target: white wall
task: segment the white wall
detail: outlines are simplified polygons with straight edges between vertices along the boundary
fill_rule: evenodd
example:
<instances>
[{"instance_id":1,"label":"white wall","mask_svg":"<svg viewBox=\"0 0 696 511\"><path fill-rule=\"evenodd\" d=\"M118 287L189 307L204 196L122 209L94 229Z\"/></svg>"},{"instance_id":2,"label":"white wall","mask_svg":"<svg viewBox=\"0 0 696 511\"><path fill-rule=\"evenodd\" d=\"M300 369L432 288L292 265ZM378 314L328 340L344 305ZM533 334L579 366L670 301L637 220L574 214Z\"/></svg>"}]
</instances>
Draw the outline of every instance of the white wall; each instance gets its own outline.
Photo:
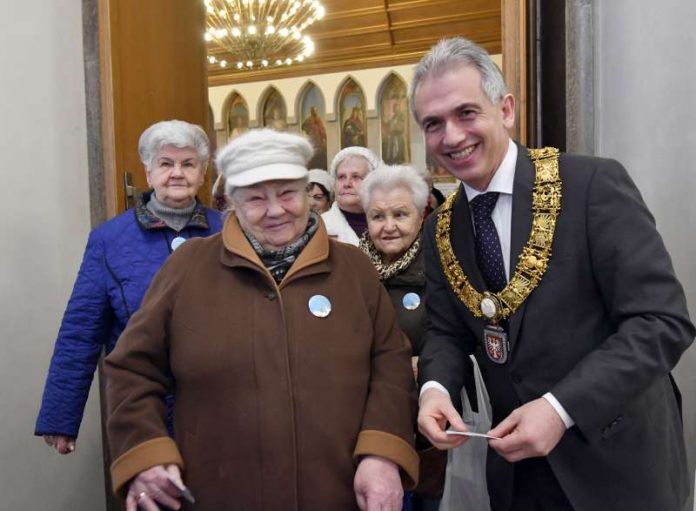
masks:
<instances>
[{"instance_id":1,"label":"white wall","mask_svg":"<svg viewBox=\"0 0 696 511\"><path fill-rule=\"evenodd\" d=\"M696 2L692 0L665 0L657 2L637 2L633 0L598 0L595 5L596 53L596 146L599 155L616 158L623 162L636 182L656 219L657 225L671 254L678 275L686 291L692 320L696 320L696 153L696 43ZM685 432L692 472L696 463L696 348L692 347L685 354L675 372L684 397Z\"/></svg>"},{"instance_id":2,"label":"white wall","mask_svg":"<svg viewBox=\"0 0 696 511\"><path fill-rule=\"evenodd\" d=\"M75 454L61 458L32 433L55 335L78 267L89 227L89 216L81 8L81 0L41 0L22 2L0 1L0 149L2 185L0 189L0 230L3 248L0 252L0 429L0 508L10 510L104 510L101 444L94 391Z\"/></svg>"}]
</instances>

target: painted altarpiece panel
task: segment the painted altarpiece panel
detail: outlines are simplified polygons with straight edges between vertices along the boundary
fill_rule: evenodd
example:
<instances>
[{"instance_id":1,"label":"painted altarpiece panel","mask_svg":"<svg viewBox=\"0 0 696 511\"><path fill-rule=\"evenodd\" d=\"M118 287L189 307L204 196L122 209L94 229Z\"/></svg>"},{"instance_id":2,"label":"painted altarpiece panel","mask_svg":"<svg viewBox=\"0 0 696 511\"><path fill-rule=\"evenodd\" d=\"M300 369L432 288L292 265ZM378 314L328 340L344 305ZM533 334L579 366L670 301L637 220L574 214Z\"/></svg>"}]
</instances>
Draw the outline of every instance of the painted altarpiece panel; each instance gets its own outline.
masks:
<instances>
[{"instance_id":1,"label":"painted altarpiece panel","mask_svg":"<svg viewBox=\"0 0 696 511\"><path fill-rule=\"evenodd\" d=\"M381 157L386 164L401 164L410 163L411 159L410 150L410 121L408 111L407 91L405 82L392 73L387 79L383 87L379 103L380 107L381 149Z\"/></svg>"},{"instance_id":2,"label":"painted altarpiece panel","mask_svg":"<svg viewBox=\"0 0 696 511\"><path fill-rule=\"evenodd\" d=\"M287 110L285 102L281 94L274 88L270 89L263 104L263 126L280 131L287 131Z\"/></svg>"},{"instance_id":3,"label":"painted altarpiece panel","mask_svg":"<svg viewBox=\"0 0 696 511\"><path fill-rule=\"evenodd\" d=\"M340 126L341 128L341 148L353 146L367 147L367 130L365 114L365 97L361 88L352 78L348 78L343 86L339 95Z\"/></svg>"},{"instance_id":4,"label":"painted altarpiece panel","mask_svg":"<svg viewBox=\"0 0 696 511\"><path fill-rule=\"evenodd\" d=\"M311 82L306 88L301 101L300 107L302 132L308 137L315 150L313 157L308 164L308 168L312 169L317 168L327 170L327 138L325 122L325 104L323 96L320 90Z\"/></svg>"},{"instance_id":5,"label":"painted altarpiece panel","mask_svg":"<svg viewBox=\"0 0 696 511\"><path fill-rule=\"evenodd\" d=\"M225 122L227 139L228 141L248 131L249 125L249 113L246 101L244 99L241 95L235 92L229 99L229 108L227 109Z\"/></svg>"}]
</instances>

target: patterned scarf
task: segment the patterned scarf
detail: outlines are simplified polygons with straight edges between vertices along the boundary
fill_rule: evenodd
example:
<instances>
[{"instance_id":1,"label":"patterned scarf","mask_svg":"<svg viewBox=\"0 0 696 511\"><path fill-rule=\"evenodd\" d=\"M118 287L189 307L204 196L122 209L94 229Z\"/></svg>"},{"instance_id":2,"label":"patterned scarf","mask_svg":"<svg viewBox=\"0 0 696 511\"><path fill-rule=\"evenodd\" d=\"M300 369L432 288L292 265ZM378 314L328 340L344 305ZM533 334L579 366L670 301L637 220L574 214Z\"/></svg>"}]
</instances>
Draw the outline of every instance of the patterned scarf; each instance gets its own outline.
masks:
<instances>
[{"instance_id":1,"label":"patterned scarf","mask_svg":"<svg viewBox=\"0 0 696 511\"><path fill-rule=\"evenodd\" d=\"M420 233L408 249L404 252L402 256L394 262L389 264L383 262L382 254L377 250L367 231L361 238L359 244L359 248L369 257L379 276L380 281L384 282L407 269L419 253L421 246L421 238Z\"/></svg>"},{"instance_id":2,"label":"patterned scarf","mask_svg":"<svg viewBox=\"0 0 696 511\"><path fill-rule=\"evenodd\" d=\"M306 230L296 241L285 247L279 250L271 251L263 249L260 243L249 233L245 233L246 237L265 266L269 271L277 283L281 282L287 272L318 228L318 215L311 210Z\"/></svg>"}]
</instances>

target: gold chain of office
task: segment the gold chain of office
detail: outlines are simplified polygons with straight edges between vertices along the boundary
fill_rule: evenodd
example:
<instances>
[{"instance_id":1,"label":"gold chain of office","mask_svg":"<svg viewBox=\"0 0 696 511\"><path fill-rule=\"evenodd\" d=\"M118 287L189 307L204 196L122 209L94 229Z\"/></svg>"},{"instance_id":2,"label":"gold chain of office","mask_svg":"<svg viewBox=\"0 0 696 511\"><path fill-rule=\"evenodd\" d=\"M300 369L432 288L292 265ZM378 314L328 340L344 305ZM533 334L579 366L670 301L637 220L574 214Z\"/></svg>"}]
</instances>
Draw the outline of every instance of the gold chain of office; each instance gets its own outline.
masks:
<instances>
[{"instance_id":1,"label":"gold chain of office","mask_svg":"<svg viewBox=\"0 0 696 511\"><path fill-rule=\"evenodd\" d=\"M540 149L527 149L535 167L535 181L533 189L532 202L533 221L529 239L521 254L514 274L505 288L497 293L486 291L481 293L472 286L457 259L452 248L450 235L452 207L459 192L451 194L443 205L439 212L436 230L436 241L443 269L451 288L465 306L478 318L485 316L494 324L511 316L527 298L540 282L547 268L551 252L557 217L561 208L561 181L559 173L559 150L551 146ZM493 315L482 312L482 301L486 300L494 302L496 310Z\"/></svg>"}]
</instances>

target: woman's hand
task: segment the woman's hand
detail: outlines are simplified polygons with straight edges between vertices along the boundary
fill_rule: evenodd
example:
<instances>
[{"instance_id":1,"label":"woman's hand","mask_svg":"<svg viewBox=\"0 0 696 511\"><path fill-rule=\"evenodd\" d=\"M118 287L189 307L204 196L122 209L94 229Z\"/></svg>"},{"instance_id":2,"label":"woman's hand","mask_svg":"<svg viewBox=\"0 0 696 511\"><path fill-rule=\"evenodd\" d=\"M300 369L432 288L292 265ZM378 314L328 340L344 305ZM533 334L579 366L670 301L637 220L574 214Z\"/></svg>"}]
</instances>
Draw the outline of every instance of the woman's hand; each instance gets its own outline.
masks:
<instances>
[{"instance_id":1,"label":"woman's hand","mask_svg":"<svg viewBox=\"0 0 696 511\"><path fill-rule=\"evenodd\" d=\"M45 442L49 445L56 449L59 453L63 455L72 453L75 449L76 445L76 441L75 438L62 435L44 435L43 437Z\"/></svg>"},{"instance_id":2,"label":"woman's hand","mask_svg":"<svg viewBox=\"0 0 696 511\"><path fill-rule=\"evenodd\" d=\"M361 511L401 511L403 498L403 489L397 465L388 459L377 456L367 456L362 459L357 468L354 478L354 489L358 506Z\"/></svg>"},{"instance_id":3,"label":"woman's hand","mask_svg":"<svg viewBox=\"0 0 696 511\"><path fill-rule=\"evenodd\" d=\"M148 511L160 511L159 503L171 509L178 510L181 506L179 500L180 492L174 484L170 481L169 477L181 483L180 469L175 465L157 465L142 472L135 477L129 487L126 499L126 511L135 511L139 508Z\"/></svg>"}]
</instances>

